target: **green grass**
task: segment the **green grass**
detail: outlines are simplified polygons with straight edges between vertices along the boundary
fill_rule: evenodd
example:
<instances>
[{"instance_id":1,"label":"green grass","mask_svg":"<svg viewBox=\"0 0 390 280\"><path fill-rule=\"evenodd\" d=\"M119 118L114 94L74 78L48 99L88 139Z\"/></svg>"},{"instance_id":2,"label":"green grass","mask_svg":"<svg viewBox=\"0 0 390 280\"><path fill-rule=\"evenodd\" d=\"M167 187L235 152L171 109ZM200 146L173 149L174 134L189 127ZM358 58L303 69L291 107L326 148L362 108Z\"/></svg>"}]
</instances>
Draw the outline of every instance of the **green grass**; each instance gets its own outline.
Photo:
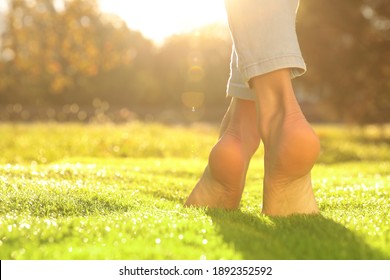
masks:
<instances>
[{"instance_id":1,"label":"green grass","mask_svg":"<svg viewBox=\"0 0 390 280\"><path fill-rule=\"evenodd\" d=\"M208 154L218 135L217 128L211 126L173 127L155 124L135 123L127 125L104 125L54 124L1 124L0 130L0 259L390 259L390 128L380 130L374 126L364 130L332 126L315 126L321 138L323 151L313 171L314 185L322 215L317 217L294 216L287 218L269 218L260 214L263 164L261 148L256 155L251 165L240 210L234 211L183 208L182 204L196 182L206 163Z\"/></svg>"}]
</instances>

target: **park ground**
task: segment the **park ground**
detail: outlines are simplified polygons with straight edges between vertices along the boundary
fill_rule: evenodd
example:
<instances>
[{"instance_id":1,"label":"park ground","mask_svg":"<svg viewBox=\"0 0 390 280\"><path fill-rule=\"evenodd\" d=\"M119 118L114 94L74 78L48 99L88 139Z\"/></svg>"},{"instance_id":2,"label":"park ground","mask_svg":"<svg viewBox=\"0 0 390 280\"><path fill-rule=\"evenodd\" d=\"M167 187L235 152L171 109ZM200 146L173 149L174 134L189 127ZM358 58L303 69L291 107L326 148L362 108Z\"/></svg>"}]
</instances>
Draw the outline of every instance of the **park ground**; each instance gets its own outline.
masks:
<instances>
[{"instance_id":1,"label":"park ground","mask_svg":"<svg viewBox=\"0 0 390 280\"><path fill-rule=\"evenodd\" d=\"M205 167L209 151L218 137L218 126L199 124L188 126L171 126L152 123L133 122L128 124L62 124L56 123L0 124L0 259L245 259L390 259L390 127L369 126L364 128L329 125L316 125L315 129L321 139L322 151L313 172L314 189L321 212L320 216L293 216L285 218L267 217L261 214L262 188L262 148L257 152L251 164L240 210L235 211L213 210L202 208L184 208L183 203Z\"/></svg>"}]
</instances>

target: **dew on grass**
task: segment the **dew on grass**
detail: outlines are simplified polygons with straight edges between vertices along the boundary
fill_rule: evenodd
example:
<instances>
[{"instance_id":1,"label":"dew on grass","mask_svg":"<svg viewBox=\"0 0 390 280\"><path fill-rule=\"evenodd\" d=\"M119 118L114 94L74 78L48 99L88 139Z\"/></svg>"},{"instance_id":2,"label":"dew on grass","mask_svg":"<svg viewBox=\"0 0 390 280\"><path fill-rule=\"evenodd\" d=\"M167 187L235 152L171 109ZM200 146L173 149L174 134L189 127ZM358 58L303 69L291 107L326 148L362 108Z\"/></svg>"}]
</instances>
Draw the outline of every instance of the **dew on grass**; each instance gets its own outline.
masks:
<instances>
[{"instance_id":1,"label":"dew on grass","mask_svg":"<svg viewBox=\"0 0 390 280\"><path fill-rule=\"evenodd\" d=\"M95 174L99 177L106 177L106 170L104 169L100 169L102 170L100 170Z\"/></svg>"},{"instance_id":2,"label":"dew on grass","mask_svg":"<svg viewBox=\"0 0 390 280\"><path fill-rule=\"evenodd\" d=\"M105 229L105 231L110 232L111 230L112 229L108 226L106 226Z\"/></svg>"},{"instance_id":3,"label":"dew on grass","mask_svg":"<svg viewBox=\"0 0 390 280\"><path fill-rule=\"evenodd\" d=\"M38 176L41 174L35 170L32 170L30 174L33 176Z\"/></svg>"},{"instance_id":4,"label":"dew on grass","mask_svg":"<svg viewBox=\"0 0 390 280\"><path fill-rule=\"evenodd\" d=\"M25 254L26 252L27 251L23 248L20 249L15 251L14 250L11 254L11 258L14 259L15 259L19 256L21 256Z\"/></svg>"},{"instance_id":5,"label":"dew on grass","mask_svg":"<svg viewBox=\"0 0 390 280\"><path fill-rule=\"evenodd\" d=\"M160 238L156 238L155 241L155 242L158 246L161 242L161 239Z\"/></svg>"},{"instance_id":6,"label":"dew on grass","mask_svg":"<svg viewBox=\"0 0 390 280\"><path fill-rule=\"evenodd\" d=\"M181 234L178 236L179 240L183 240L184 237L183 234Z\"/></svg>"},{"instance_id":7,"label":"dew on grass","mask_svg":"<svg viewBox=\"0 0 390 280\"><path fill-rule=\"evenodd\" d=\"M57 225L56 221L51 219L45 219L44 222L48 227L52 226L56 227Z\"/></svg>"},{"instance_id":8,"label":"dew on grass","mask_svg":"<svg viewBox=\"0 0 390 280\"><path fill-rule=\"evenodd\" d=\"M22 229L30 229L31 226L29 225L31 224L23 223L19 225L19 228Z\"/></svg>"},{"instance_id":9,"label":"dew on grass","mask_svg":"<svg viewBox=\"0 0 390 280\"><path fill-rule=\"evenodd\" d=\"M202 244L206 245L208 242L208 240L207 239L203 239Z\"/></svg>"}]
</instances>

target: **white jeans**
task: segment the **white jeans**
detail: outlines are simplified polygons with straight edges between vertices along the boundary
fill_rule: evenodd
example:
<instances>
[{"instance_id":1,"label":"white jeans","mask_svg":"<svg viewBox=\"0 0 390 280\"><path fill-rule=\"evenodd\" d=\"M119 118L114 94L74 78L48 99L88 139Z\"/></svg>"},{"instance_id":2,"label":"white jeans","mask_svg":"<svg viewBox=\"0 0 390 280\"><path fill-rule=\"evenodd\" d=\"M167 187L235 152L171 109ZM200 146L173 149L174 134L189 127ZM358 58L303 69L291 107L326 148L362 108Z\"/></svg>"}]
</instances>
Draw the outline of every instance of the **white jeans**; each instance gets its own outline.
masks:
<instances>
[{"instance_id":1,"label":"white jeans","mask_svg":"<svg viewBox=\"0 0 390 280\"><path fill-rule=\"evenodd\" d=\"M253 100L253 96L248 84L248 81L253 77L271 72L279 69L290 68L291 79L303 74L306 70L306 66L302 57L296 33L295 26L296 14L300 0L225 0L225 4L227 12L229 27L233 42L230 77L228 82L227 95L243 99Z\"/></svg>"}]
</instances>

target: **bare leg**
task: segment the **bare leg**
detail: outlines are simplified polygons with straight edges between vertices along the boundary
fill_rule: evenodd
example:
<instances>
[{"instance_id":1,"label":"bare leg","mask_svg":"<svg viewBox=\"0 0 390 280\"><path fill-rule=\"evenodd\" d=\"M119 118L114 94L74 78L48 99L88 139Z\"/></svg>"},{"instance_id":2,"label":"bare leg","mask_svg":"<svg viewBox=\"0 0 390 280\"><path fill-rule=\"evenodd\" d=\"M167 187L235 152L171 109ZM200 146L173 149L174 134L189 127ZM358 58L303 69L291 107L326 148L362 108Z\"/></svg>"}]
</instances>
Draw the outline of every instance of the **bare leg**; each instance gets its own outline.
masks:
<instances>
[{"instance_id":1,"label":"bare leg","mask_svg":"<svg viewBox=\"0 0 390 280\"><path fill-rule=\"evenodd\" d=\"M201 178L186 201L185 206L201 206L213 208L236 209L239 205L244 187L246 175L250 160L252 156L258 148L260 141L260 137L256 122L256 107L254 102L233 98L229 108L221 125L221 131L219 140L210 153L208 164Z\"/></svg>"},{"instance_id":2,"label":"bare leg","mask_svg":"<svg viewBox=\"0 0 390 280\"><path fill-rule=\"evenodd\" d=\"M286 216L292 214L314 214L319 212L313 193L310 176L310 172L319 154L320 147L318 138L306 120L296 100L292 86L288 69L283 69L256 77L249 80L255 96L259 129L264 144L265 154L264 163L265 169L264 180L263 213L272 216Z\"/></svg>"}]
</instances>

